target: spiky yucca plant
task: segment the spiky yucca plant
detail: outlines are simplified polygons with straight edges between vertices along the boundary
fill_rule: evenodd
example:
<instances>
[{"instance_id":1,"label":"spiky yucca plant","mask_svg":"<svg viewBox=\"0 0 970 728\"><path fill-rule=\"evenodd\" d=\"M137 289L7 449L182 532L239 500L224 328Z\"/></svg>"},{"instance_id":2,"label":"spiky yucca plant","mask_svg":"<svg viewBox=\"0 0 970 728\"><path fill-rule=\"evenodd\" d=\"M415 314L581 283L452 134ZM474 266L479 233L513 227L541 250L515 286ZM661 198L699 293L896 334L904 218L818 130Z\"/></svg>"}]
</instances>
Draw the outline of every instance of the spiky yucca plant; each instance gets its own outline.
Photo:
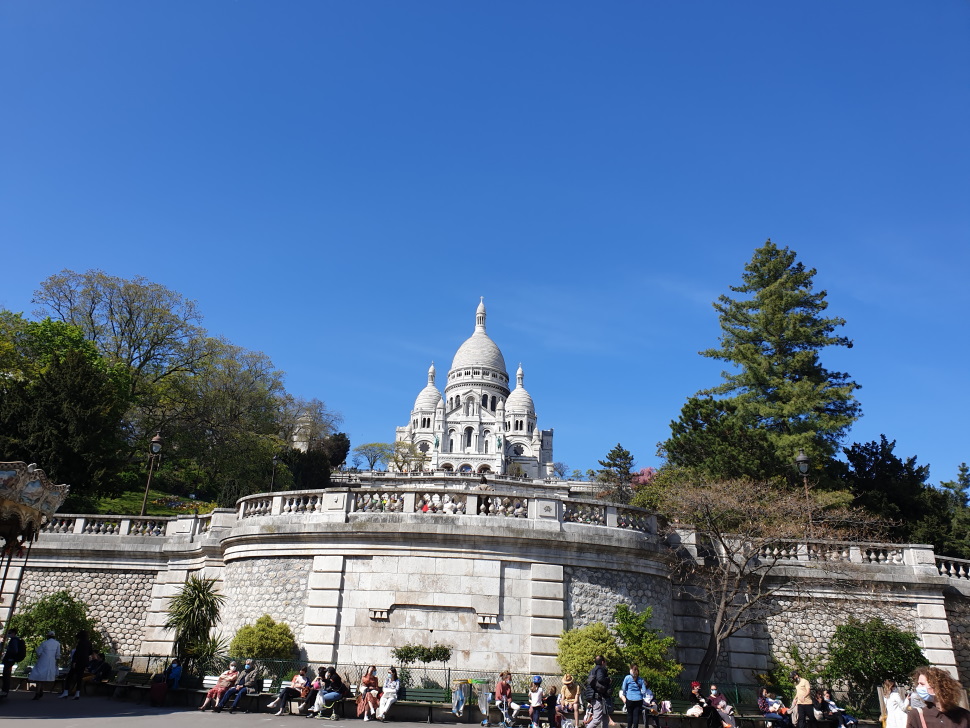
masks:
<instances>
[{"instance_id":1,"label":"spiky yucca plant","mask_svg":"<svg viewBox=\"0 0 970 728\"><path fill-rule=\"evenodd\" d=\"M169 599L168 618L164 626L175 631L174 650L176 656L183 660L183 667L190 671L190 663L196 660L196 654L211 653L212 644L211 631L218 622L220 611L226 600L226 596L217 592L215 588L215 579L190 576L178 593Z\"/></svg>"}]
</instances>

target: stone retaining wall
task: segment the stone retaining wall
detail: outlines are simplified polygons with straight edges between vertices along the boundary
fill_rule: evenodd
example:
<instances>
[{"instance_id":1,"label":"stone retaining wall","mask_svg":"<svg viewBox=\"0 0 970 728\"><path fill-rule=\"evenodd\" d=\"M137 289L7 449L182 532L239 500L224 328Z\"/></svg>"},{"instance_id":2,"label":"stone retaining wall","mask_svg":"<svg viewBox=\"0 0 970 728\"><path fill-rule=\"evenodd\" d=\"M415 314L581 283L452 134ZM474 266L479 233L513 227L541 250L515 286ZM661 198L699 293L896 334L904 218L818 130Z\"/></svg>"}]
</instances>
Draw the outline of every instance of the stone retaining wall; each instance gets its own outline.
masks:
<instances>
[{"instance_id":1,"label":"stone retaining wall","mask_svg":"<svg viewBox=\"0 0 970 728\"><path fill-rule=\"evenodd\" d=\"M129 655L139 654L144 634L150 598L156 575L154 571L109 571L74 568L28 568L23 579L18 606L18 611L43 597L65 589L75 597L89 604L89 615L97 619L112 652Z\"/></svg>"}]
</instances>

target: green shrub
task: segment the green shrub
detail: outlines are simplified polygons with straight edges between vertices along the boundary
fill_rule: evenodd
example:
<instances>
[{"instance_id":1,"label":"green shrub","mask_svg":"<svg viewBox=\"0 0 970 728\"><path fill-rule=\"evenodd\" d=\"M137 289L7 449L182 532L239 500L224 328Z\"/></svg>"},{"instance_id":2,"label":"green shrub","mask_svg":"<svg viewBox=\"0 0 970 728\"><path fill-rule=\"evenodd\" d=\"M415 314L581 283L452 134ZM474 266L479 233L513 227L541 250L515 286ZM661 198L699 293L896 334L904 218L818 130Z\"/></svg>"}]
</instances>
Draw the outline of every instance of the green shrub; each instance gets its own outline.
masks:
<instances>
[{"instance_id":1,"label":"green shrub","mask_svg":"<svg viewBox=\"0 0 970 728\"><path fill-rule=\"evenodd\" d=\"M74 597L68 590L62 590L46 596L21 608L9 621L9 628L16 628L26 644L28 651L28 659L33 663L35 649L46 637L46 633L50 630L55 631L55 637L65 648L65 656L76 643L76 635L81 630L87 630L94 651L105 651L106 643L96 619L88 615L88 604Z\"/></svg>"},{"instance_id":2,"label":"green shrub","mask_svg":"<svg viewBox=\"0 0 970 728\"><path fill-rule=\"evenodd\" d=\"M234 656L241 659L249 658L262 659L290 660L295 658L298 651L294 636L289 626L281 622L275 622L268 614L264 614L253 624L248 624L244 626L237 632L230 645L230 653Z\"/></svg>"},{"instance_id":3,"label":"green shrub","mask_svg":"<svg viewBox=\"0 0 970 728\"><path fill-rule=\"evenodd\" d=\"M564 631L560 637L558 655L558 662L564 674L571 674L581 683L593 667L595 657L601 654L606 657L608 668L613 675L622 674L626 671L621 651L614 634L603 623L597 622L583 627Z\"/></svg>"},{"instance_id":4,"label":"green shrub","mask_svg":"<svg viewBox=\"0 0 970 728\"><path fill-rule=\"evenodd\" d=\"M829 660L823 674L830 682L845 681L847 688L847 703L850 708L859 709L885 679L892 679L898 682L905 682L906 678L915 668L928 663L920 648L917 635L891 626L879 618L873 618L865 622L852 618L847 623L838 627L829 644Z\"/></svg>"},{"instance_id":5,"label":"green shrub","mask_svg":"<svg viewBox=\"0 0 970 728\"><path fill-rule=\"evenodd\" d=\"M617 636L624 664L622 675L630 664L637 664L641 675L659 699L668 699L678 696L679 687L676 681L684 667L669 656L676 645L674 637L666 637L658 630L649 626L652 620L652 608L647 606L641 614L623 602L614 609L614 630Z\"/></svg>"}]
</instances>

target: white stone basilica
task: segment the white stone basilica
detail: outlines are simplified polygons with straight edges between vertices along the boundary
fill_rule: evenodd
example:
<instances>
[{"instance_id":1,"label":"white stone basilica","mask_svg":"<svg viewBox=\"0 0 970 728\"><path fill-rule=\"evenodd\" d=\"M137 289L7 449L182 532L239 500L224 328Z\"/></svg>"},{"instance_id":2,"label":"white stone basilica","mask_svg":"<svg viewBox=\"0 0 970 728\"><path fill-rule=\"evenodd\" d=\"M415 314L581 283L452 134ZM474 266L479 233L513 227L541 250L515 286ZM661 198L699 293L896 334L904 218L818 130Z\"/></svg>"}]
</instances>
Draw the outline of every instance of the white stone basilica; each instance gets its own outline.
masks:
<instances>
[{"instance_id":1,"label":"white stone basilica","mask_svg":"<svg viewBox=\"0 0 970 728\"><path fill-rule=\"evenodd\" d=\"M486 310L482 300L477 308L474 333L459 348L454 357L443 396L435 384L436 371L433 362L428 372L428 383L417 396L408 426L396 428L396 440L413 443L428 459L422 464L422 469L515 475L537 478L552 477L553 451L553 429L538 430L534 402L523 385L524 376L521 364L517 371L515 389L511 391L503 353L486 332Z\"/></svg>"}]
</instances>

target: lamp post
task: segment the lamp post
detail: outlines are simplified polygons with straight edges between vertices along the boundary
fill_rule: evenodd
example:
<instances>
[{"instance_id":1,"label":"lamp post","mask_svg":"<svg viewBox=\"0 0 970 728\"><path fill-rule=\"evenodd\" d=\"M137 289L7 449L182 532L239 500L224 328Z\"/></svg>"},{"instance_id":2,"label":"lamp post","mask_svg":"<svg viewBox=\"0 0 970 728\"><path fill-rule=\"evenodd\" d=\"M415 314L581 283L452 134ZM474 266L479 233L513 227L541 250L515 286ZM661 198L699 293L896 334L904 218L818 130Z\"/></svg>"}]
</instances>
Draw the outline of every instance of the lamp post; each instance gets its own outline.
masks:
<instances>
[{"instance_id":1,"label":"lamp post","mask_svg":"<svg viewBox=\"0 0 970 728\"><path fill-rule=\"evenodd\" d=\"M278 461L278 455L274 455L272 458L272 471L270 492L274 492L275 484L275 479L276 469Z\"/></svg>"},{"instance_id":2,"label":"lamp post","mask_svg":"<svg viewBox=\"0 0 970 728\"><path fill-rule=\"evenodd\" d=\"M141 509L140 516L145 516L149 491L153 473L153 466L157 471L157 462L161 454L163 439L158 431L155 436L150 441L148 469L148 475Z\"/></svg>"},{"instance_id":3,"label":"lamp post","mask_svg":"<svg viewBox=\"0 0 970 728\"><path fill-rule=\"evenodd\" d=\"M808 521L808 532L809 538L813 538L813 528L811 506L808 487L808 474L810 466L810 458L805 454L803 449L800 449L799 454L795 459L795 463L799 472L802 476L804 489L806 500L807 515Z\"/></svg>"}]
</instances>

